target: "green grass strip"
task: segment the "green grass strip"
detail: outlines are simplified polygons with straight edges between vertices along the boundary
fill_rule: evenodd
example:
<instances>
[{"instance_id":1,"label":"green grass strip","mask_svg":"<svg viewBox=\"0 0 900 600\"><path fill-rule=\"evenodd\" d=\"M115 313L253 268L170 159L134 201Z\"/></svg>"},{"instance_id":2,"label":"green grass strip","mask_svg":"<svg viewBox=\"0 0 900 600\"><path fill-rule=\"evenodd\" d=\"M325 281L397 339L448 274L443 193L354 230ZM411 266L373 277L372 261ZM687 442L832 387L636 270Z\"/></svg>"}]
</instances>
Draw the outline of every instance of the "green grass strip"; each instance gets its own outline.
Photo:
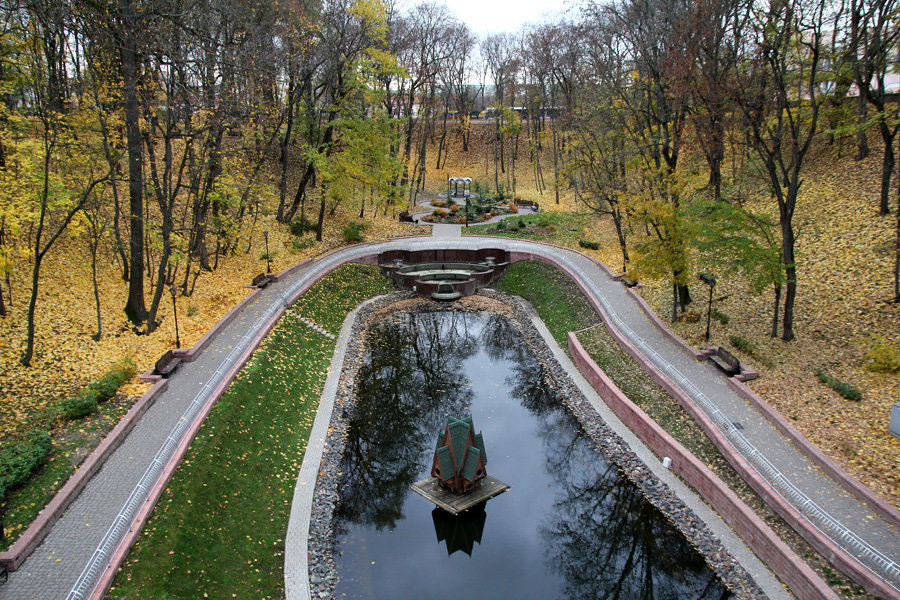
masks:
<instances>
[{"instance_id":1,"label":"green grass strip","mask_svg":"<svg viewBox=\"0 0 900 600\"><path fill-rule=\"evenodd\" d=\"M567 348L567 336L570 331L577 331L600 322L599 317L581 291L563 272L542 263L523 260L510 266L495 286L503 291L521 296L533 304L556 341L565 349Z\"/></svg>"},{"instance_id":2,"label":"green grass strip","mask_svg":"<svg viewBox=\"0 0 900 600\"><path fill-rule=\"evenodd\" d=\"M211 412L113 584L108 598L194 599L199 598L283 598L284 540L294 487L336 342L314 332L289 312L270 333ZM337 334L348 312L364 300L394 289L374 266L346 265L319 282L292 307L330 332Z\"/></svg>"}]
</instances>

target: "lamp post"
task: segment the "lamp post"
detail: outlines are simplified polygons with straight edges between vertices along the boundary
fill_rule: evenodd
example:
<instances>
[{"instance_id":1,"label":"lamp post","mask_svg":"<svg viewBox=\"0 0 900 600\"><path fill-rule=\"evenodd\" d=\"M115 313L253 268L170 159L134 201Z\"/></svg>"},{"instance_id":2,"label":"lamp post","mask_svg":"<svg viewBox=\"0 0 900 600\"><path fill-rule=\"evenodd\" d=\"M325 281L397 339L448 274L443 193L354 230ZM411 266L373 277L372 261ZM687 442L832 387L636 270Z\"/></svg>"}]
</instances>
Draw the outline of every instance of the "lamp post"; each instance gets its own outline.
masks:
<instances>
[{"instance_id":1,"label":"lamp post","mask_svg":"<svg viewBox=\"0 0 900 600\"><path fill-rule=\"evenodd\" d=\"M177 305L176 301L177 287L173 285L170 289L171 294L173 303L173 310L175 322L176 336L176 349L180 348L180 341L178 324L177 315Z\"/></svg>"},{"instance_id":2,"label":"lamp post","mask_svg":"<svg viewBox=\"0 0 900 600\"><path fill-rule=\"evenodd\" d=\"M265 240L266 254L267 268L266 272L267 274L271 272L270 265L270 260L268 242L268 231L264 230L263 232Z\"/></svg>"},{"instance_id":3,"label":"lamp post","mask_svg":"<svg viewBox=\"0 0 900 600\"><path fill-rule=\"evenodd\" d=\"M713 298L713 290L716 284L716 279L711 273L700 273L699 278L710 287L709 293L707 317L706 323L705 340L708 344L710 337L711 311L711 305Z\"/></svg>"}]
</instances>

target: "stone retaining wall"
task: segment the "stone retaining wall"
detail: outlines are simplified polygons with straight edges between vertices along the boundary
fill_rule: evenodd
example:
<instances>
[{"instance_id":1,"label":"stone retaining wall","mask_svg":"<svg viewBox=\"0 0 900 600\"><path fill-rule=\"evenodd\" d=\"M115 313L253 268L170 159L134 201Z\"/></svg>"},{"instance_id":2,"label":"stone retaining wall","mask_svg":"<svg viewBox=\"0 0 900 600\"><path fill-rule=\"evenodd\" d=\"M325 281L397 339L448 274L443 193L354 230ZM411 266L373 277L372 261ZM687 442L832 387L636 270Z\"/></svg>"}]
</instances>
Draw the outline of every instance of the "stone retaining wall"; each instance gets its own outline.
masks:
<instances>
[{"instance_id":1,"label":"stone retaining wall","mask_svg":"<svg viewBox=\"0 0 900 600\"><path fill-rule=\"evenodd\" d=\"M724 483L689 451L663 429L641 409L628 399L589 356L573 333L569 333L569 349L578 368L613 412L660 457L669 457L672 461L672 468L708 501L723 518L789 587L801 600L836 599L836 595L803 560L799 557Z\"/></svg>"}]
</instances>

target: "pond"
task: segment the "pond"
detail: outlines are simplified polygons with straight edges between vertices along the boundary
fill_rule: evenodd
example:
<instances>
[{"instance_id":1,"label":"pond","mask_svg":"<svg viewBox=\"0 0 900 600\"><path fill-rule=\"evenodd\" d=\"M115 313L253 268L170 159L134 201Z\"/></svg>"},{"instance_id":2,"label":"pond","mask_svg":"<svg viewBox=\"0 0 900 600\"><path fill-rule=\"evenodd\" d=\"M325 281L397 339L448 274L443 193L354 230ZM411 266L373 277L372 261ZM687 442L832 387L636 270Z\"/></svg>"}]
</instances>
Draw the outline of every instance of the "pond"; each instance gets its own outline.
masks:
<instances>
[{"instance_id":1,"label":"pond","mask_svg":"<svg viewBox=\"0 0 900 600\"><path fill-rule=\"evenodd\" d=\"M396 599L457 599L461 594L487 598L584 598L711 599L730 598L730 593L683 537L598 450L546 384L543 370L512 323L499 314L450 312L398 313L373 325L368 334L369 352L357 375L358 399L353 411L341 467L340 500L335 517L334 555L339 579L337 598ZM438 432L443 430L448 415L473 418L476 432L483 432L488 474L510 485L512 489L460 517L452 518L409 489L411 484L429 475Z\"/></svg>"}]
</instances>

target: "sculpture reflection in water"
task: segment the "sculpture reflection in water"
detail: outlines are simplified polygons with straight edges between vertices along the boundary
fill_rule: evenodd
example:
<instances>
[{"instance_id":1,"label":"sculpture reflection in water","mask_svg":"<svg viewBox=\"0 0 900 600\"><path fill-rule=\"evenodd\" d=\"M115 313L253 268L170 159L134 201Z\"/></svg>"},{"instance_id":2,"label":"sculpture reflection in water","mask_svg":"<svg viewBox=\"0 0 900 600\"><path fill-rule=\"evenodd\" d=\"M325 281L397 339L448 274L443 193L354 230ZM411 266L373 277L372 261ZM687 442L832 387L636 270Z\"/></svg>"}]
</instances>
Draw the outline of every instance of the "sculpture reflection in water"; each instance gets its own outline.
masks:
<instances>
[{"instance_id":1,"label":"sculpture reflection in water","mask_svg":"<svg viewBox=\"0 0 900 600\"><path fill-rule=\"evenodd\" d=\"M459 589L479 589L481 597L558 598L727 599L730 594L690 546L595 447L544 382L546 374L508 319L495 315L443 312L405 315L376 324L366 338L370 350L357 379L358 401L349 429L335 530L339 596L373 598L411 597L455 598ZM419 500L408 502L410 484L430 473L435 449L435 432L442 429L448 415L473 416L490 444L492 472L500 474L514 489L456 520ZM445 590L434 587L435 580L456 582Z\"/></svg>"},{"instance_id":2,"label":"sculpture reflection in water","mask_svg":"<svg viewBox=\"0 0 900 600\"><path fill-rule=\"evenodd\" d=\"M476 542L480 544L486 520L486 508L487 500L477 505L458 515L452 515L440 508L433 509L432 516L437 540L446 544L447 554L451 555L460 550L471 557Z\"/></svg>"}]
</instances>

